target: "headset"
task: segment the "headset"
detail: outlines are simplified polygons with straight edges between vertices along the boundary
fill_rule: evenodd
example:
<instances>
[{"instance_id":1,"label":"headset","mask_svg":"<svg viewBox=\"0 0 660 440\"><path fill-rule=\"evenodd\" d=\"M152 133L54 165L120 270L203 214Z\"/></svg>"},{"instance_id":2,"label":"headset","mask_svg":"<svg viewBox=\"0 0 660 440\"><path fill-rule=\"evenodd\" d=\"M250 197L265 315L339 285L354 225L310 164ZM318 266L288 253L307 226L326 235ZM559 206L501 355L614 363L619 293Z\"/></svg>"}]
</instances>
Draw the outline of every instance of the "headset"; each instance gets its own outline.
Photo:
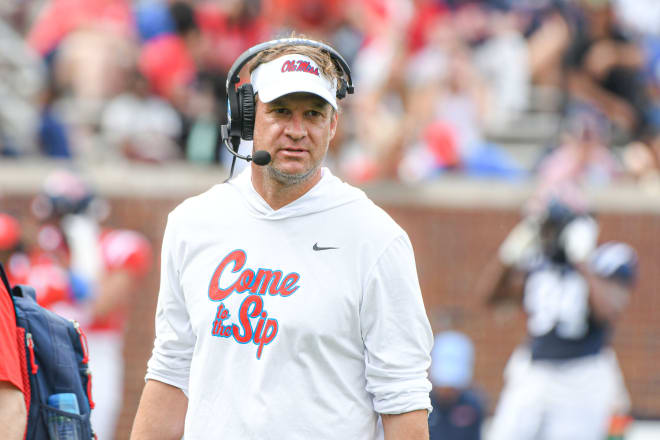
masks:
<instances>
[{"instance_id":1,"label":"headset","mask_svg":"<svg viewBox=\"0 0 660 440\"><path fill-rule=\"evenodd\" d=\"M253 46L241 54L232 65L227 75L226 89L228 102L227 107L228 123L221 125L221 141L233 156L230 172L228 180L232 177L234 169L236 157L261 166L267 165L271 160L270 154L264 150L255 151L253 156L237 154L241 139L252 140L255 120L255 99L252 85L248 83L236 88L240 80L239 75L242 68L259 53L279 45L306 46L317 48L327 53L346 78L340 77L336 95L337 99L342 99L348 94L353 94L354 90L350 68L342 56L330 46L313 40L298 38L283 38L269 41Z\"/></svg>"}]
</instances>

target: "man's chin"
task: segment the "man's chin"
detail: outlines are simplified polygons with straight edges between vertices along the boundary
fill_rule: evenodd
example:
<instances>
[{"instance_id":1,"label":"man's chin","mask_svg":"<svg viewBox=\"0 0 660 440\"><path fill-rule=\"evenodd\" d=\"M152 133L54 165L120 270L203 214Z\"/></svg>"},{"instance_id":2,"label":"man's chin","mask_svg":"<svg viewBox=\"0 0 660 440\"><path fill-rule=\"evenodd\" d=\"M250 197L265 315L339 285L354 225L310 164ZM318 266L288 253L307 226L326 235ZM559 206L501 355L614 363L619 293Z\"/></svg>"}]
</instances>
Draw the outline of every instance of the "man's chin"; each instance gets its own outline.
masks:
<instances>
[{"instance_id":1,"label":"man's chin","mask_svg":"<svg viewBox=\"0 0 660 440\"><path fill-rule=\"evenodd\" d=\"M269 164L267 169L270 176L271 177L280 183L286 185L291 185L301 183L309 179L315 174L316 168L307 169L307 170L293 169L289 168L285 170Z\"/></svg>"}]
</instances>

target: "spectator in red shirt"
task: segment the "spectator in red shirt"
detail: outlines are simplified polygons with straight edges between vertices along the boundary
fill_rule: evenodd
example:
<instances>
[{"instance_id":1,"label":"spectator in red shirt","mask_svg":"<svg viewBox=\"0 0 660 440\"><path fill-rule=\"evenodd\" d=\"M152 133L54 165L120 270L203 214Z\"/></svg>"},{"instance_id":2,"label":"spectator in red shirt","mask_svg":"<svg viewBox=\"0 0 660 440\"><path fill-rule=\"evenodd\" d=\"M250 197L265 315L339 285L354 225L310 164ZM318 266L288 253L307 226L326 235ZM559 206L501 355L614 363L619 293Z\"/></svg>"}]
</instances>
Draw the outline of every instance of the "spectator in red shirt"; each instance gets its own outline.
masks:
<instances>
[{"instance_id":1,"label":"spectator in red shirt","mask_svg":"<svg viewBox=\"0 0 660 440\"><path fill-rule=\"evenodd\" d=\"M201 1L195 7L195 18L207 44L209 49L206 55L207 68L226 74L236 58L244 51L260 42L272 37L273 30L262 12L262 8L257 2L235 1L231 2Z\"/></svg>"},{"instance_id":2,"label":"spectator in red shirt","mask_svg":"<svg viewBox=\"0 0 660 440\"><path fill-rule=\"evenodd\" d=\"M118 37L132 36L134 26L130 2L126 0L51 0L44 3L39 12L28 34L27 39L30 46L43 56L47 57L54 52L65 37L79 29L93 27L104 29Z\"/></svg>"},{"instance_id":3,"label":"spectator in red shirt","mask_svg":"<svg viewBox=\"0 0 660 440\"><path fill-rule=\"evenodd\" d=\"M23 385L16 328L15 313L11 299L3 283L0 283L0 337L1 341L0 346L0 438L8 440L23 440L27 419L27 411L23 393Z\"/></svg>"}]
</instances>

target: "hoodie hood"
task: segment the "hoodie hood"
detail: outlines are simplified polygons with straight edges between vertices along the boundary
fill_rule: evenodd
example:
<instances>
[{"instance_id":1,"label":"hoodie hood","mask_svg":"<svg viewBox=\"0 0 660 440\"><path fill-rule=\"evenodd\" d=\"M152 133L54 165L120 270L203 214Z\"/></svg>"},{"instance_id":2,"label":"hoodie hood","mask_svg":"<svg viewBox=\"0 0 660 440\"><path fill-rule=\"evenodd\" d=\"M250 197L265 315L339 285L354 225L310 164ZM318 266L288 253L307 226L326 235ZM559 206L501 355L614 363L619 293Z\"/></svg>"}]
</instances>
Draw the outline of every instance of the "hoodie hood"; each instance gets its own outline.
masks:
<instances>
[{"instance_id":1,"label":"hoodie hood","mask_svg":"<svg viewBox=\"0 0 660 440\"><path fill-rule=\"evenodd\" d=\"M277 210L273 210L255 189L251 180L251 167L248 167L234 179L228 182L231 187L240 193L240 197L246 205L250 214L258 218L270 220L278 220L308 215L329 210L347 204L362 200L367 200L366 193L342 181L331 173L327 167L322 167L322 176L319 182L306 193L292 202Z\"/></svg>"}]
</instances>

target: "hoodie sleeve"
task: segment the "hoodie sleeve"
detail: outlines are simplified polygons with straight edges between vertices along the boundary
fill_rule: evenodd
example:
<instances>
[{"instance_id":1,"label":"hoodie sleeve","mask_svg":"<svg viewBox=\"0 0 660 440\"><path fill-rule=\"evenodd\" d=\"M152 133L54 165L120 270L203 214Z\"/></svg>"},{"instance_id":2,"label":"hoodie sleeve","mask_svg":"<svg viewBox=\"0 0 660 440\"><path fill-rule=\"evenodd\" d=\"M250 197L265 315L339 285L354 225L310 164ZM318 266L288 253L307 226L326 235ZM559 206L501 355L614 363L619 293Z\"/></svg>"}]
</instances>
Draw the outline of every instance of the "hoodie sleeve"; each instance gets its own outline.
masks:
<instances>
[{"instance_id":1,"label":"hoodie sleeve","mask_svg":"<svg viewBox=\"0 0 660 440\"><path fill-rule=\"evenodd\" d=\"M156 323L155 340L151 358L148 362L146 379L153 379L180 388L187 394L190 365L196 339L192 329L182 290L179 282L180 274L177 262L181 261L177 255L177 251L175 227L172 214L170 214L164 235L161 256L161 270L160 287L156 312Z\"/></svg>"},{"instance_id":2,"label":"hoodie sleeve","mask_svg":"<svg viewBox=\"0 0 660 440\"><path fill-rule=\"evenodd\" d=\"M427 377L433 340L432 331L426 314L418 281L412 247L408 237L404 234L395 239L385 250L367 276L363 299L360 311L361 330L366 352L366 369L367 391L373 395L373 403L376 413L398 414L421 409L432 410L429 395L431 385Z\"/></svg>"}]
</instances>

